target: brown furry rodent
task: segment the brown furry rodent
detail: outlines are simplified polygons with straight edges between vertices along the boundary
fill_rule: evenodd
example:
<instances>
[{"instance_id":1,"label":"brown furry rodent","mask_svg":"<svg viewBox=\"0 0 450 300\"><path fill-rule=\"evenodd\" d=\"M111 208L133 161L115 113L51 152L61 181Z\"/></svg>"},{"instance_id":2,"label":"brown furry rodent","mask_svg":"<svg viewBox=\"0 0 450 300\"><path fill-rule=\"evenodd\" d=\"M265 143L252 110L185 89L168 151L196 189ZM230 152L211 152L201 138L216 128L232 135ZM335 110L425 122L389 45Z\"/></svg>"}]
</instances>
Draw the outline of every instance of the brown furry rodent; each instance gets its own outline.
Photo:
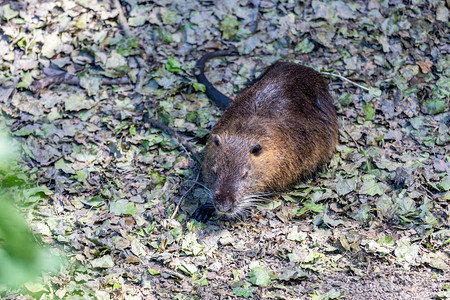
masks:
<instances>
[{"instance_id":1,"label":"brown furry rodent","mask_svg":"<svg viewBox=\"0 0 450 300\"><path fill-rule=\"evenodd\" d=\"M327 85L321 74L310 68L293 63L277 62L269 67L252 85L239 93L212 130L207 143L202 164L204 179L212 194L212 200L196 210L194 218L205 223L215 212L232 217L245 217L253 206L270 194L286 190L294 184L311 175L331 159L338 141L338 126L337 117Z\"/></svg>"}]
</instances>

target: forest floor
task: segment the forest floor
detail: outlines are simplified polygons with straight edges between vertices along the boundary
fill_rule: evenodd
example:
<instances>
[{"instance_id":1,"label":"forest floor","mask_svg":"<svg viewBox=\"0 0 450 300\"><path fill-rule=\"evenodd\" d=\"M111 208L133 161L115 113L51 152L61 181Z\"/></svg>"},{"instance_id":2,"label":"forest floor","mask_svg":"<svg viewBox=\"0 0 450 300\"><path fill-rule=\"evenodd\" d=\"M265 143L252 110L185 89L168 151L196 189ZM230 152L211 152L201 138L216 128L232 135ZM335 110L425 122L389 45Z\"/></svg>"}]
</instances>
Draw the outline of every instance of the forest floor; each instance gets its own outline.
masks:
<instances>
[{"instance_id":1,"label":"forest floor","mask_svg":"<svg viewBox=\"0 0 450 300\"><path fill-rule=\"evenodd\" d=\"M46 1L30 0L22 1L0 1L0 107L2 114L0 128L10 132L22 155L19 166L31 182L15 199L35 235L66 263L59 273L43 275L40 281L18 290L0 289L0 297L7 299L224 299L240 297L290 299L422 299L450 298L450 53L449 1L289 1L267 0L121 1L125 19L120 22L113 2L77 0ZM254 210L245 222L214 218L203 225L190 217L207 196L197 164L175 138L149 125L148 117L155 118L186 136L200 153L207 135L223 113L204 94L194 75L195 62L205 53L235 46L242 56L213 59L207 65L207 76L223 93L232 97L267 66L280 59L300 63L324 73L339 115L340 139L335 156L324 172Z\"/></svg>"}]
</instances>

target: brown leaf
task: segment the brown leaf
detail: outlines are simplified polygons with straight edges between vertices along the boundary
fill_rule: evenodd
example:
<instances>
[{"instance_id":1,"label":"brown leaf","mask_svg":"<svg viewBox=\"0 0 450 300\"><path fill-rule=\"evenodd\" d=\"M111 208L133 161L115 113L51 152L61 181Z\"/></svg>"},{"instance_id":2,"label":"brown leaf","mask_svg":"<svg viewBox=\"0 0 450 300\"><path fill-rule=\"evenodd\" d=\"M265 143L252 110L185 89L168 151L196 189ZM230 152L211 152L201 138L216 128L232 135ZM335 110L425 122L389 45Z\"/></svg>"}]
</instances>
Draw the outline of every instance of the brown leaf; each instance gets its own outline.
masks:
<instances>
[{"instance_id":1,"label":"brown leaf","mask_svg":"<svg viewBox=\"0 0 450 300\"><path fill-rule=\"evenodd\" d=\"M434 64L428 59L427 59L423 62L417 62L417 64L420 68L423 73L426 74L430 72L431 68L431 66Z\"/></svg>"}]
</instances>

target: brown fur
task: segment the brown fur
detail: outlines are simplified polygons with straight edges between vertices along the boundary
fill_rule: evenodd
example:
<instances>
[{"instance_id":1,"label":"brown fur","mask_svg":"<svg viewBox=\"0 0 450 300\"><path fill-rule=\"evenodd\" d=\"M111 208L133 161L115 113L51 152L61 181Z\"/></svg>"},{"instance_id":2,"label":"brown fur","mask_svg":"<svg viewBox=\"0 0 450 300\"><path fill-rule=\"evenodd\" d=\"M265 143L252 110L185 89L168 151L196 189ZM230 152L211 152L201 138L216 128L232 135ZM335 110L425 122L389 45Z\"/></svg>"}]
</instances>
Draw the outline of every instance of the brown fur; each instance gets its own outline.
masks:
<instances>
[{"instance_id":1,"label":"brown fur","mask_svg":"<svg viewBox=\"0 0 450 300\"><path fill-rule=\"evenodd\" d=\"M331 159L338 140L338 130L337 117L327 85L322 76L312 69L292 63L278 62L269 67L259 79L250 87L240 92L213 129L204 152L203 167L204 178L213 195L212 205L206 206L223 214L234 216L244 216L254 202L261 198L262 193L284 191L302 179L309 176Z\"/></svg>"}]
</instances>

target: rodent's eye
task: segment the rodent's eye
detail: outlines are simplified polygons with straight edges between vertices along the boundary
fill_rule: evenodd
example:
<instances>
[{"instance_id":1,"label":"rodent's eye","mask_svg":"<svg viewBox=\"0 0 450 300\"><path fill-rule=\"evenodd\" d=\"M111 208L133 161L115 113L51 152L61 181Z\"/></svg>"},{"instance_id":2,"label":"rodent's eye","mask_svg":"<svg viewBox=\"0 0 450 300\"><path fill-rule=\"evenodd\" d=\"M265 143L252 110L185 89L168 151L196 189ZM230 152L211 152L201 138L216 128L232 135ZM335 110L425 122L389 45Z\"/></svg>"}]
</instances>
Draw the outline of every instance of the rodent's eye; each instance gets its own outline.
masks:
<instances>
[{"instance_id":1,"label":"rodent's eye","mask_svg":"<svg viewBox=\"0 0 450 300\"><path fill-rule=\"evenodd\" d=\"M215 135L213 139L216 146L219 146L221 141L220 137L217 135Z\"/></svg>"},{"instance_id":2,"label":"rodent's eye","mask_svg":"<svg viewBox=\"0 0 450 300\"><path fill-rule=\"evenodd\" d=\"M242 178L243 180L247 178L249 172L247 171L243 174Z\"/></svg>"},{"instance_id":3,"label":"rodent's eye","mask_svg":"<svg viewBox=\"0 0 450 300\"><path fill-rule=\"evenodd\" d=\"M259 144L255 144L251 146L250 153L256 156L260 154L262 151L262 146Z\"/></svg>"}]
</instances>

